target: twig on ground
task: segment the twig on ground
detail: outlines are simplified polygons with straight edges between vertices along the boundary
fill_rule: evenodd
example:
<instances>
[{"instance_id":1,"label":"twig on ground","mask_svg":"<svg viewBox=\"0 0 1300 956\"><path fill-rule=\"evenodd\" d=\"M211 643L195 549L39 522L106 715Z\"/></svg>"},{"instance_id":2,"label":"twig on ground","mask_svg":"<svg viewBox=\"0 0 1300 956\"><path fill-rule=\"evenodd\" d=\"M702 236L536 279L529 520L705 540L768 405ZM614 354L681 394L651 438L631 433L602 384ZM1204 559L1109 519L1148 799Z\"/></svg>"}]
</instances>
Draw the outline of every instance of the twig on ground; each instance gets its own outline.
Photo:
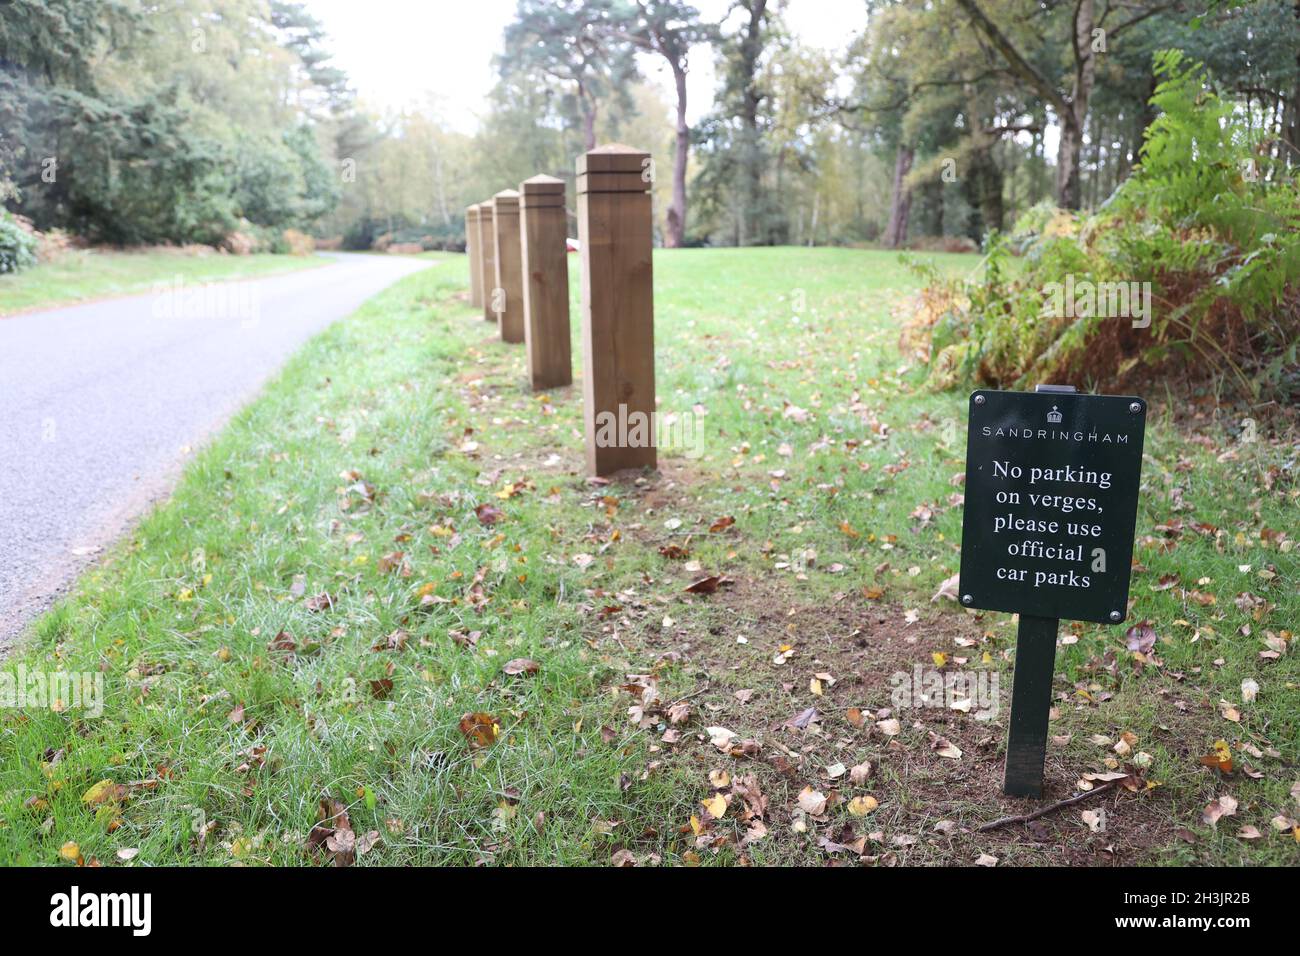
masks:
<instances>
[{"instance_id":1,"label":"twig on ground","mask_svg":"<svg viewBox=\"0 0 1300 956\"><path fill-rule=\"evenodd\" d=\"M1113 789L1118 781L1110 781L1093 790L1084 792L1046 806L1027 814L999 818L978 827L975 832L985 832L1008 825L1016 823L1026 823L1062 808L1073 805Z\"/></svg>"}]
</instances>

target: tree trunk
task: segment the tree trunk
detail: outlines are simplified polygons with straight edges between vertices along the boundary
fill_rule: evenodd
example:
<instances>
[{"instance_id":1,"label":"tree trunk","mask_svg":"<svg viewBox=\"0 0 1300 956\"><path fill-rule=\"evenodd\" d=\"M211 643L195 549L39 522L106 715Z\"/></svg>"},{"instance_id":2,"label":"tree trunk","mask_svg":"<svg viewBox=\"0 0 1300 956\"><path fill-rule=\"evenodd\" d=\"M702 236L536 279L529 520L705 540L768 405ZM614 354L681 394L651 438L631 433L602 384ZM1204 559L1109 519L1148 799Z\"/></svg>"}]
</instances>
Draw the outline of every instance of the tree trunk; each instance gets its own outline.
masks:
<instances>
[{"instance_id":1,"label":"tree trunk","mask_svg":"<svg viewBox=\"0 0 1300 956\"><path fill-rule=\"evenodd\" d=\"M687 104L686 74L680 61L671 63L675 81L677 102L676 137L673 172L673 189L671 203L666 216L665 246L669 248L680 248L684 242L686 219L686 180L689 151L689 129L686 118Z\"/></svg>"},{"instance_id":2,"label":"tree trunk","mask_svg":"<svg viewBox=\"0 0 1300 956\"><path fill-rule=\"evenodd\" d=\"M1057 159L1056 182L1056 202L1062 209L1079 210L1081 201L1079 172L1082 135L1080 127L1074 113L1061 117L1061 128Z\"/></svg>"},{"instance_id":3,"label":"tree trunk","mask_svg":"<svg viewBox=\"0 0 1300 956\"><path fill-rule=\"evenodd\" d=\"M1283 125L1284 151L1289 166L1300 165L1300 53L1297 53L1297 76L1286 111ZM1293 10L1295 19L1300 23L1300 0L1295 0Z\"/></svg>"},{"instance_id":4,"label":"tree trunk","mask_svg":"<svg viewBox=\"0 0 1300 956\"><path fill-rule=\"evenodd\" d=\"M761 211L759 207L761 199L762 156L758 123L758 114L762 96L757 84L758 63L763 47L762 29L767 0L750 0L747 6L750 18L740 43L742 94L741 202L740 245L747 245L760 241L763 231Z\"/></svg>"},{"instance_id":5,"label":"tree trunk","mask_svg":"<svg viewBox=\"0 0 1300 956\"><path fill-rule=\"evenodd\" d=\"M1076 70L1069 108L1059 118L1062 126L1057 164L1057 204L1066 209L1077 210L1081 207L1080 171L1083 137L1095 75L1095 56L1092 49L1092 36L1096 0L1080 0L1076 12L1074 42Z\"/></svg>"},{"instance_id":6,"label":"tree trunk","mask_svg":"<svg viewBox=\"0 0 1300 956\"><path fill-rule=\"evenodd\" d=\"M991 146L974 154L970 162L970 175L971 197L980 213L980 224L982 232L1001 231L1004 225L1005 211L1003 196L1004 176L993 155ZM973 239L980 240L983 235L974 235Z\"/></svg>"},{"instance_id":7,"label":"tree trunk","mask_svg":"<svg viewBox=\"0 0 1300 956\"><path fill-rule=\"evenodd\" d=\"M594 100L589 98L584 85L580 82L578 86L578 100L583 115L584 151L590 151L596 148L595 126L598 107Z\"/></svg>"},{"instance_id":8,"label":"tree trunk","mask_svg":"<svg viewBox=\"0 0 1300 956\"><path fill-rule=\"evenodd\" d=\"M906 240L911 202L911 190L906 184L906 178L911 168L915 152L911 146L900 144L897 151L889 223L884 236L884 244L887 248L894 249L900 248Z\"/></svg>"}]
</instances>

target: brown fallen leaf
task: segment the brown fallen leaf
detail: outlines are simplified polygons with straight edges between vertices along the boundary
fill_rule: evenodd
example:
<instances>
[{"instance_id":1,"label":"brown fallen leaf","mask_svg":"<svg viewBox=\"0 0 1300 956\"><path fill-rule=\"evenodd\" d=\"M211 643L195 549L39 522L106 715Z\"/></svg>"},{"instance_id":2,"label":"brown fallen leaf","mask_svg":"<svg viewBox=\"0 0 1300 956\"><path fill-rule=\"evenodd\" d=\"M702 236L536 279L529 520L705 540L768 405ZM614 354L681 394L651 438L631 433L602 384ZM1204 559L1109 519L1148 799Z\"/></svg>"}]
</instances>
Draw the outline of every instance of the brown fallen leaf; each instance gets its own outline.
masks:
<instances>
[{"instance_id":1,"label":"brown fallen leaf","mask_svg":"<svg viewBox=\"0 0 1300 956\"><path fill-rule=\"evenodd\" d=\"M1149 654L1153 649L1157 639L1157 633L1146 620L1127 629L1126 634L1126 645L1129 650L1136 653Z\"/></svg>"},{"instance_id":2,"label":"brown fallen leaf","mask_svg":"<svg viewBox=\"0 0 1300 956\"><path fill-rule=\"evenodd\" d=\"M1229 795L1223 795L1208 804L1202 814L1202 821L1214 827L1222 817L1235 815L1238 805L1237 800Z\"/></svg>"},{"instance_id":3,"label":"brown fallen leaf","mask_svg":"<svg viewBox=\"0 0 1300 956\"><path fill-rule=\"evenodd\" d=\"M540 665L537 661L527 658L517 658L509 661L503 665L502 670L503 673L510 676L525 675L532 675L538 673L540 669Z\"/></svg>"},{"instance_id":4,"label":"brown fallen leaf","mask_svg":"<svg viewBox=\"0 0 1300 956\"><path fill-rule=\"evenodd\" d=\"M459 723L459 729L471 747L480 748L489 746L496 741L500 731L500 725L496 718L485 712L474 712L463 715Z\"/></svg>"},{"instance_id":5,"label":"brown fallen leaf","mask_svg":"<svg viewBox=\"0 0 1300 956\"><path fill-rule=\"evenodd\" d=\"M687 593L702 594L713 594L721 587L731 583L730 579L721 575L711 575L700 579L691 584L684 589Z\"/></svg>"},{"instance_id":6,"label":"brown fallen leaf","mask_svg":"<svg viewBox=\"0 0 1300 956\"><path fill-rule=\"evenodd\" d=\"M943 581L931 599L931 603L938 601L941 597L955 602L959 599L957 594L960 575L954 574Z\"/></svg>"},{"instance_id":7,"label":"brown fallen leaf","mask_svg":"<svg viewBox=\"0 0 1300 956\"><path fill-rule=\"evenodd\" d=\"M713 533L718 533L727 529L735 524L735 518L731 516L723 516L715 520L709 527L709 531Z\"/></svg>"},{"instance_id":8,"label":"brown fallen leaf","mask_svg":"<svg viewBox=\"0 0 1300 956\"><path fill-rule=\"evenodd\" d=\"M953 744L946 738L930 731L931 748L941 757L949 759L959 760L962 756L963 752L960 748Z\"/></svg>"},{"instance_id":9,"label":"brown fallen leaf","mask_svg":"<svg viewBox=\"0 0 1300 956\"><path fill-rule=\"evenodd\" d=\"M308 850L314 852L326 852L336 867L350 866L355 861L357 840L351 826L345 803L327 797L320 799L318 807L318 820L309 833L307 843Z\"/></svg>"},{"instance_id":10,"label":"brown fallen leaf","mask_svg":"<svg viewBox=\"0 0 1300 956\"><path fill-rule=\"evenodd\" d=\"M475 514L482 525L487 526L491 526L501 521L505 516L503 511L491 503L485 502L475 507Z\"/></svg>"},{"instance_id":11,"label":"brown fallen leaf","mask_svg":"<svg viewBox=\"0 0 1300 956\"><path fill-rule=\"evenodd\" d=\"M799 808L811 816L817 817L824 814L827 806L828 798L809 784L798 794L797 801Z\"/></svg>"},{"instance_id":12,"label":"brown fallen leaf","mask_svg":"<svg viewBox=\"0 0 1300 956\"><path fill-rule=\"evenodd\" d=\"M335 604L334 598L327 592L322 592L309 598L305 602L305 606L308 611L315 612L319 612L333 609Z\"/></svg>"},{"instance_id":13,"label":"brown fallen leaf","mask_svg":"<svg viewBox=\"0 0 1300 956\"><path fill-rule=\"evenodd\" d=\"M783 727L787 728L803 730L820 719L820 712L814 707L810 707L786 721Z\"/></svg>"}]
</instances>

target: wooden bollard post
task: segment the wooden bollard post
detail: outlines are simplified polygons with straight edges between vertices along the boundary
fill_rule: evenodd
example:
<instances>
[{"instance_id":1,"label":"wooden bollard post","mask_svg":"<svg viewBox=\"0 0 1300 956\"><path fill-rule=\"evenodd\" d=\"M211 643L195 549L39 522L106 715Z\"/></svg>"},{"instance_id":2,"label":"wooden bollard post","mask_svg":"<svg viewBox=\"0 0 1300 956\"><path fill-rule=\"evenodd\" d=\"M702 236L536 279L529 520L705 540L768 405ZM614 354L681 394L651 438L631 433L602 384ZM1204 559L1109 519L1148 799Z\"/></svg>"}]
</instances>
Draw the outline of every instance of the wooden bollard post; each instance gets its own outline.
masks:
<instances>
[{"instance_id":1,"label":"wooden bollard post","mask_svg":"<svg viewBox=\"0 0 1300 956\"><path fill-rule=\"evenodd\" d=\"M465 210L466 236L466 248L470 278L470 304L474 307L483 307L483 282L480 243L479 204L472 204Z\"/></svg>"},{"instance_id":2,"label":"wooden bollard post","mask_svg":"<svg viewBox=\"0 0 1300 956\"><path fill-rule=\"evenodd\" d=\"M497 315L493 307L496 284L495 265L495 232L493 220L493 205L490 200L479 204L479 249L481 293L483 314L484 319L488 321L496 321Z\"/></svg>"},{"instance_id":3,"label":"wooden bollard post","mask_svg":"<svg viewBox=\"0 0 1300 956\"><path fill-rule=\"evenodd\" d=\"M526 351L531 386L535 391L572 384L566 215L563 180L540 174L520 184L520 226L523 272L523 293Z\"/></svg>"},{"instance_id":4,"label":"wooden bollard post","mask_svg":"<svg viewBox=\"0 0 1300 956\"><path fill-rule=\"evenodd\" d=\"M577 210L582 262L581 292L584 369L584 408L587 468L592 475L605 476L624 470L656 466L652 255L651 182L646 174L650 154L614 143L580 155L577 162Z\"/></svg>"},{"instance_id":5,"label":"wooden bollard post","mask_svg":"<svg viewBox=\"0 0 1300 956\"><path fill-rule=\"evenodd\" d=\"M508 343L521 343L525 342L523 306L523 290L519 212L519 193L514 190L503 190L495 195L492 202L494 227L496 287L494 291L499 298L496 304L502 340Z\"/></svg>"}]
</instances>

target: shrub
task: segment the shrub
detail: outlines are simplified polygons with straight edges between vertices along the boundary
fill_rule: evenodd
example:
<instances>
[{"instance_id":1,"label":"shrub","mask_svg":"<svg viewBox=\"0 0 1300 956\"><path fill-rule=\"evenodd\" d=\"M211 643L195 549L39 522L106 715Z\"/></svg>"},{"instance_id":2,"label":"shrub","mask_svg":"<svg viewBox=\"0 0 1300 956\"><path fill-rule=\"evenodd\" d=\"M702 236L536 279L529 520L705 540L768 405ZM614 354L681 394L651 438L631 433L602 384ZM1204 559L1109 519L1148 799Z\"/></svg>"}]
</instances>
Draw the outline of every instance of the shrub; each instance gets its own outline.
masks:
<instances>
[{"instance_id":1,"label":"shrub","mask_svg":"<svg viewBox=\"0 0 1300 956\"><path fill-rule=\"evenodd\" d=\"M312 237L296 229L286 229L282 234L282 239L289 255L302 256L313 254L315 248L315 242Z\"/></svg>"},{"instance_id":2,"label":"shrub","mask_svg":"<svg viewBox=\"0 0 1300 956\"><path fill-rule=\"evenodd\" d=\"M0 209L0 274L13 273L36 264L37 259L38 239L10 213Z\"/></svg>"},{"instance_id":3,"label":"shrub","mask_svg":"<svg viewBox=\"0 0 1300 956\"><path fill-rule=\"evenodd\" d=\"M1157 55L1156 73L1163 78L1152 101L1162 112L1148 130L1139 166L1103 210L1088 217L1036 206L1016 225L1017 241L994 234L986 238L983 276L977 280L929 283L920 308L904 329L903 344L929 364L931 385L939 387L975 382L999 387L1026 388L1043 381L1111 389L1147 385L1153 373L1183 381L1222 376L1243 397L1286 396L1294 383L1300 327L1300 196L1282 168L1269 168L1255 136L1210 88L1200 65L1188 65L1176 50ZM1025 262L1013 277L1009 267L1013 240L1023 244ZM1135 292L1149 307L1145 313L1130 300Z\"/></svg>"}]
</instances>

